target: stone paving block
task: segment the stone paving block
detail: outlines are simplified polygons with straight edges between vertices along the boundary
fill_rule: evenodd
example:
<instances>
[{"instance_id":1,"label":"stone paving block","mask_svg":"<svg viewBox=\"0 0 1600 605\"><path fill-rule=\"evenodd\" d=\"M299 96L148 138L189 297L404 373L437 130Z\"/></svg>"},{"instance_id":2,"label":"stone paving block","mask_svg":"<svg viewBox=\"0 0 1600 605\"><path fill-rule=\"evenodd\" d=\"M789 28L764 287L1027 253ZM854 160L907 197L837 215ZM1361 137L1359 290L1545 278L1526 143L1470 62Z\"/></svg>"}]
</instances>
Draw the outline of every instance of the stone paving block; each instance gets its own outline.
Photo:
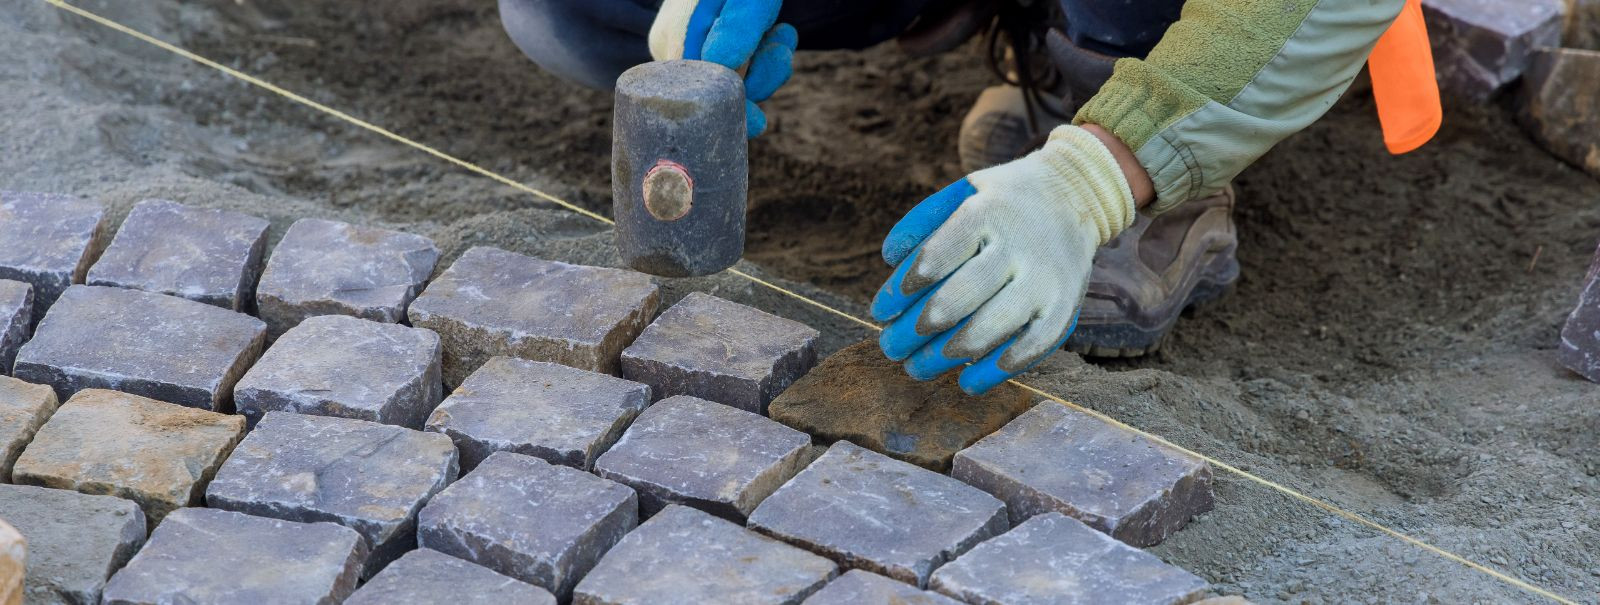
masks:
<instances>
[{"instance_id":1,"label":"stone paving block","mask_svg":"<svg viewBox=\"0 0 1600 605\"><path fill-rule=\"evenodd\" d=\"M1036 516L999 537L983 543L933 573L931 585L937 591L970 603L989 603L1007 605L1094 605L1104 603L1136 603L1156 605L1178 605L1200 599L1207 591L1208 583L1185 570L1167 564L1153 555L1128 546L1060 513L1048 513Z\"/></svg>"},{"instance_id":2,"label":"stone paving block","mask_svg":"<svg viewBox=\"0 0 1600 605\"><path fill-rule=\"evenodd\" d=\"M960 605L960 602L934 592L921 590L908 584L866 571L855 569L847 572L804 601L804 605Z\"/></svg>"},{"instance_id":3,"label":"stone paving block","mask_svg":"<svg viewBox=\"0 0 1600 605\"><path fill-rule=\"evenodd\" d=\"M1594 382L1600 382L1600 247L1596 252L1584 280L1584 285L1575 307L1570 313L1561 332L1561 340L1556 359L1564 366Z\"/></svg>"},{"instance_id":4,"label":"stone paving block","mask_svg":"<svg viewBox=\"0 0 1600 605\"><path fill-rule=\"evenodd\" d=\"M827 559L745 529L733 523L689 507L671 505L623 538L580 583L574 591L573 605L698 605L706 603L737 603L743 605L796 605L836 576L837 567Z\"/></svg>"},{"instance_id":5,"label":"stone paving block","mask_svg":"<svg viewBox=\"0 0 1600 605\"><path fill-rule=\"evenodd\" d=\"M173 201L152 199L139 202L131 209L109 246L88 272L86 283L143 290L176 296L237 311L244 310L251 300L265 249L268 221L242 213L183 205Z\"/></svg>"},{"instance_id":6,"label":"stone paving block","mask_svg":"<svg viewBox=\"0 0 1600 605\"><path fill-rule=\"evenodd\" d=\"M641 410L651 403L650 390L646 385L559 364L495 356L474 372L437 407L426 423L426 430L444 433L454 440L459 451L463 470L470 470L495 451L507 451L534 456L555 464L561 464L588 471L597 457L611 447Z\"/></svg>"},{"instance_id":7,"label":"stone paving block","mask_svg":"<svg viewBox=\"0 0 1600 605\"><path fill-rule=\"evenodd\" d=\"M806 325L696 291L691 293L661 315L622 354L623 377L651 385L657 397L688 395L766 415L768 403L816 364L815 342L820 333Z\"/></svg>"},{"instance_id":8,"label":"stone paving block","mask_svg":"<svg viewBox=\"0 0 1600 605\"><path fill-rule=\"evenodd\" d=\"M537 458L508 452L496 452L474 470L432 499L420 512L418 530L420 546L463 558L505 575L544 588L565 602L571 596L572 588L604 554L638 524L638 498L630 488L566 466L554 465Z\"/></svg>"},{"instance_id":9,"label":"stone paving block","mask_svg":"<svg viewBox=\"0 0 1600 605\"><path fill-rule=\"evenodd\" d=\"M613 447L596 461L595 473L630 486L639 493L641 513L648 517L671 503L689 505L741 524L757 505L801 469L811 444L809 436L757 414L688 396L673 396L647 408Z\"/></svg>"},{"instance_id":10,"label":"stone paving block","mask_svg":"<svg viewBox=\"0 0 1600 605\"><path fill-rule=\"evenodd\" d=\"M416 515L425 502L457 477L457 454L448 437L395 426L345 418L268 411L222 467L205 494L210 507L287 520L305 522L332 521L356 530L366 539L371 551L364 578L416 545Z\"/></svg>"},{"instance_id":11,"label":"stone paving block","mask_svg":"<svg viewBox=\"0 0 1600 605\"><path fill-rule=\"evenodd\" d=\"M244 434L244 421L240 417L191 408L115 391L92 389L79 392L61 406L39 430L16 463L12 475L17 483L119 496L137 502L154 527L169 511L199 503L209 481Z\"/></svg>"},{"instance_id":12,"label":"stone paving block","mask_svg":"<svg viewBox=\"0 0 1600 605\"><path fill-rule=\"evenodd\" d=\"M387 566L346 600L343 605L489 605L557 605L555 597L543 589L494 572L484 567L432 550L424 548L409 552Z\"/></svg>"},{"instance_id":13,"label":"stone paving block","mask_svg":"<svg viewBox=\"0 0 1600 605\"><path fill-rule=\"evenodd\" d=\"M1005 505L991 496L951 478L841 441L765 500L749 518L750 527L834 559L847 567L864 569L924 588L933 570L982 541L1005 531L1009 527Z\"/></svg>"},{"instance_id":14,"label":"stone paving block","mask_svg":"<svg viewBox=\"0 0 1600 605\"><path fill-rule=\"evenodd\" d=\"M0 377L0 483L11 483L12 468L27 444L31 442L35 433L58 408L58 398L49 386L33 384L7 377Z\"/></svg>"},{"instance_id":15,"label":"stone paving block","mask_svg":"<svg viewBox=\"0 0 1600 605\"><path fill-rule=\"evenodd\" d=\"M264 340L265 324L253 317L185 299L141 291L95 286L74 286L64 293L18 354L14 376L27 381L51 385L62 400L88 387L114 389L182 405L223 412L232 411L232 386L260 354Z\"/></svg>"},{"instance_id":16,"label":"stone paving block","mask_svg":"<svg viewBox=\"0 0 1600 605\"><path fill-rule=\"evenodd\" d=\"M137 552L146 539L146 519L137 504L127 499L31 486L0 484L0 515L20 532L28 544L27 574L24 585L26 602L30 604L98 604L106 581Z\"/></svg>"},{"instance_id":17,"label":"stone paving block","mask_svg":"<svg viewBox=\"0 0 1600 605\"><path fill-rule=\"evenodd\" d=\"M1523 125L1541 145L1555 155L1595 176L1600 178L1600 51L1569 49L1540 49L1535 52L1523 84L1519 116Z\"/></svg>"},{"instance_id":18,"label":"stone paving block","mask_svg":"<svg viewBox=\"0 0 1600 605\"><path fill-rule=\"evenodd\" d=\"M659 291L647 276L636 272L547 261L486 247L474 247L461 256L420 295L407 312L413 325L436 330L445 341L445 384L455 386L490 357L499 355L556 363L608 374L617 374L619 354L649 322L659 303Z\"/></svg>"},{"instance_id":19,"label":"stone paving block","mask_svg":"<svg viewBox=\"0 0 1600 605\"><path fill-rule=\"evenodd\" d=\"M266 411L282 411L360 419L418 429L442 398L440 340L432 331L338 315L324 315L306 319L280 337L243 376L233 389L236 409L254 425Z\"/></svg>"},{"instance_id":20,"label":"stone paving block","mask_svg":"<svg viewBox=\"0 0 1600 605\"><path fill-rule=\"evenodd\" d=\"M989 492L1007 503L1014 524L1044 512L1062 512L1133 546L1153 546L1181 528L1194 516L1213 508L1212 471L1206 463L1048 400L1034 407L996 433L955 455L951 476Z\"/></svg>"},{"instance_id":21,"label":"stone paving block","mask_svg":"<svg viewBox=\"0 0 1600 605\"><path fill-rule=\"evenodd\" d=\"M1002 384L981 397L966 395L958 385L956 372L931 381L917 381L908 376L900 363L885 358L875 337L836 352L778 396L769 407L770 418L829 442L843 439L883 454L940 472L948 470L952 456L1030 408L1035 398L1012 384Z\"/></svg>"},{"instance_id":22,"label":"stone paving block","mask_svg":"<svg viewBox=\"0 0 1600 605\"><path fill-rule=\"evenodd\" d=\"M146 546L106 584L103 605L160 605L186 603L339 603L355 590L367 550L359 533L332 523L300 523L205 508L188 508L175 511L153 531Z\"/></svg>"},{"instance_id":23,"label":"stone paving block","mask_svg":"<svg viewBox=\"0 0 1600 605\"><path fill-rule=\"evenodd\" d=\"M1446 94L1463 96L1476 101L1486 100L1497 91L1523 74L1535 49L1546 46L1559 46L1562 27L1562 0L1424 0L1423 7L1433 48L1433 55L1439 82Z\"/></svg>"},{"instance_id":24,"label":"stone paving block","mask_svg":"<svg viewBox=\"0 0 1600 605\"><path fill-rule=\"evenodd\" d=\"M27 547L26 541L18 531L2 519L0 519L0 605L21 605L22 601L26 569Z\"/></svg>"},{"instance_id":25,"label":"stone paving block","mask_svg":"<svg viewBox=\"0 0 1600 605\"><path fill-rule=\"evenodd\" d=\"M398 324L405 316L407 305L415 298L437 263L441 252L430 239L419 235L306 217L292 224L271 254L257 286L257 305L260 317L266 321L273 339L308 317L331 314L350 315L376 321Z\"/></svg>"},{"instance_id":26,"label":"stone paving block","mask_svg":"<svg viewBox=\"0 0 1600 605\"><path fill-rule=\"evenodd\" d=\"M0 279L0 373L8 375L12 373L16 354L33 333L32 327L33 289L29 283L6 279Z\"/></svg>"},{"instance_id":27,"label":"stone paving block","mask_svg":"<svg viewBox=\"0 0 1600 605\"><path fill-rule=\"evenodd\" d=\"M105 210L100 204L80 197L54 194L0 191L0 277L32 284L34 297L31 322L36 324L62 293L72 284L81 284L108 229Z\"/></svg>"}]
</instances>

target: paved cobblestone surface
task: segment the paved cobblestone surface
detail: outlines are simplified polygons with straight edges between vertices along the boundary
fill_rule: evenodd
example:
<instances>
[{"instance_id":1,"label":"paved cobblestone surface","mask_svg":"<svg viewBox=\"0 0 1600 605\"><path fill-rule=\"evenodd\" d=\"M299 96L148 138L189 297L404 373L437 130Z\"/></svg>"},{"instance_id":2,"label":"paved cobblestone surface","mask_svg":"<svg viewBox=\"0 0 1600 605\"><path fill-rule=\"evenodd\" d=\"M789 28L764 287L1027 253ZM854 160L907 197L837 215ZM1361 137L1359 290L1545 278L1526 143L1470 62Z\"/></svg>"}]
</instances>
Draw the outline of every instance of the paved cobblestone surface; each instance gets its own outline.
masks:
<instances>
[{"instance_id":1,"label":"paved cobblestone surface","mask_svg":"<svg viewBox=\"0 0 1600 605\"><path fill-rule=\"evenodd\" d=\"M819 333L808 326L696 291L663 313L622 354L623 377L651 385L657 398L688 395L763 414L776 396L816 364L815 342Z\"/></svg>"},{"instance_id":2,"label":"paved cobblestone surface","mask_svg":"<svg viewBox=\"0 0 1600 605\"><path fill-rule=\"evenodd\" d=\"M232 410L232 386L260 354L266 326L255 318L190 300L140 291L98 286L74 286L66 291L18 354L14 376L27 381L51 385L62 400L87 387L114 389L188 406L226 412Z\"/></svg>"},{"instance_id":3,"label":"paved cobblestone surface","mask_svg":"<svg viewBox=\"0 0 1600 605\"><path fill-rule=\"evenodd\" d=\"M497 573L481 566L432 550L424 548L409 552L387 566L345 601L344 605L555 605L557 601L548 591Z\"/></svg>"},{"instance_id":4,"label":"paved cobblestone surface","mask_svg":"<svg viewBox=\"0 0 1600 605\"><path fill-rule=\"evenodd\" d=\"M4 520L0 518L0 605L21 605L24 591L24 580L26 571L27 545L26 541L20 533Z\"/></svg>"},{"instance_id":5,"label":"paved cobblestone surface","mask_svg":"<svg viewBox=\"0 0 1600 605\"><path fill-rule=\"evenodd\" d=\"M269 411L221 468L206 493L206 503L211 507L294 521L332 521L359 531L372 548L365 575L369 575L415 546L416 513L436 493L457 477L457 459L454 447L446 436L360 420Z\"/></svg>"},{"instance_id":6,"label":"paved cobblestone surface","mask_svg":"<svg viewBox=\"0 0 1600 605\"><path fill-rule=\"evenodd\" d=\"M51 387L38 385L7 377L0 377L0 483L11 482L12 468L25 447L32 439L35 433L58 408L59 403Z\"/></svg>"},{"instance_id":7,"label":"paved cobblestone surface","mask_svg":"<svg viewBox=\"0 0 1600 605\"><path fill-rule=\"evenodd\" d=\"M432 331L338 315L309 317L280 337L234 387L234 398L239 413L247 417L252 425L267 411L283 411L360 419L418 429L442 398L440 341Z\"/></svg>"},{"instance_id":8,"label":"paved cobblestone surface","mask_svg":"<svg viewBox=\"0 0 1600 605\"><path fill-rule=\"evenodd\" d=\"M651 319L660 301L657 287L643 274L622 270L574 265L537 259L494 248L478 247L468 250L427 288L408 311L412 325L434 329L445 341L445 384L455 386L490 357L499 355L557 363L608 374L617 374L619 354Z\"/></svg>"},{"instance_id":9,"label":"paved cobblestone surface","mask_svg":"<svg viewBox=\"0 0 1600 605\"><path fill-rule=\"evenodd\" d=\"M934 573L931 583L935 590L971 603L1089 605L1105 603L1146 603L1154 605L1175 605L1192 602L1205 594L1209 584L1186 571L1166 564L1152 555L1123 544L1077 521L1056 512L1035 516L1002 536L986 541Z\"/></svg>"},{"instance_id":10,"label":"paved cobblestone surface","mask_svg":"<svg viewBox=\"0 0 1600 605\"><path fill-rule=\"evenodd\" d=\"M103 587L112 574L129 560L146 540L146 520L138 505L128 499L32 486L0 485L0 517L20 531L28 543L27 577L25 583L27 604L99 604Z\"/></svg>"},{"instance_id":11,"label":"paved cobblestone surface","mask_svg":"<svg viewBox=\"0 0 1600 605\"><path fill-rule=\"evenodd\" d=\"M673 505L663 510L622 539L576 587L573 605L698 605L706 603L738 603L742 605L796 605L836 576L837 567L827 559L746 530L733 523L689 507Z\"/></svg>"},{"instance_id":12,"label":"paved cobblestone surface","mask_svg":"<svg viewBox=\"0 0 1600 605\"><path fill-rule=\"evenodd\" d=\"M124 287L172 295L237 311L244 309L252 297L265 249L268 221L241 213L189 206L166 200L145 200L135 205L124 220L108 248L88 271L86 284Z\"/></svg>"},{"instance_id":13,"label":"paved cobblestone surface","mask_svg":"<svg viewBox=\"0 0 1600 605\"><path fill-rule=\"evenodd\" d=\"M105 210L100 204L80 197L54 194L0 191L0 278L26 282L32 285L34 293L33 323L37 323L56 300L71 284L82 284L93 258L93 253L108 230Z\"/></svg>"},{"instance_id":14,"label":"paved cobblestone surface","mask_svg":"<svg viewBox=\"0 0 1600 605\"><path fill-rule=\"evenodd\" d=\"M639 492L641 513L648 517L670 503L685 504L740 523L758 504L801 469L811 437L756 414L692 397L676 395L646 408L620 440L596 461L595 470L600 476L626 484Z\"/></svg>"},{"instance_id":15,"label":"paved cobblestone surface","mask_svg":"<svg viewBox=\"0 0 1600 605\"><path fill-rule=\"evenodd\" d=\"M934 592L921 590L908 584L866 571L855 569L847 572L804 601L804 605L960 605L960 602Z\"/></svg>"},{"instance_id":16,"label":"paved cobblestone surface","mask_svg":"<svg viewBox=\"0 0 1600 605\"><path fill-rule=\"evenodd\" d=\"M839 441L817 460L766 499L749 518L749 527L825 555L849 567L864 569L922 587L936 568L982 541L1005 531L1009 527L1005 505L987 494L951 478L847 443Z\"/></svg>"},{"instance_id":17,"label":"paved cobblestone surface","mask_svg":"<svg viewBox=\"0 0 1600 605\"><path fill-rule=\"evenodd\" d=\"M956 455L951 475L1005 500L1015 524L1037 514L1052 511L1065 513L1134 546L1153 546L1181 528L1194 516L1212 509L1212 472L1206 463L1052 402L1043 402L1002 429Z\"/></svg>"},{"instance_id":18,"label":"paved cobblestone surface","mask_svg":"<svg viewBox=\"0 0 1600 605\"><path fill-rule=\"evenodd\" d=\"M405 316L407 305L415 298L437 263L441 253L430 239L417 235L326 220L305 218L292 224L271 254L257 288L257 301L260 317L267 322L273 339L308 317L331 314L350 315L376 321L398 324Z\"/></svg>"},{"instance_id":19,"label":"paved cobblestone surface","mask_svg":"<svg viewBox=\"0 0 1600 605\"><path fill-rule=\"evenodd\" d=\"M355 591L366 548L360 534L333 523L298 523L212 509L188 508L174 512L152 532L148 544L105 586L104 605L160 605L188 603L338 603Z\"/></svg>"},{"instance_id":20,"label":"paved cobblestone surface","mask_svg":"<svg viewBox=\"0 0 1600 605\"><path fill-rule=\"evenodd\" d=\"M124 497L137 502L154 527L169 511L199 502L208 482L243 434L245 424L241 417L200 410L115 391L92 389L80 392L62 405L37 433L15 465L13 475L17 483Z\"/></svg>"},{"instance_id":21,"label":"paved cobblestone surface","mask_svg":"<svg viewBox=\"0 0 1600 605\"><path fill-rule=\"evenodd\" d=\"M426 423L426 430L448 434L459 449L463 471L470 470L495 451L509 451L584 470L592 470L595 459L613 445L636 415L651 402L649 386L558 364L495 356L474 372L437 407Z\"/></svg>"},{"instance_id":22,"label":"paved cobblestone surface","mask_svg":"<svg viewBox=\"0 0 1600 605\"><path fill-rule=\"evenodd\" d=\"M20 348L32 335L33 288L29 283L6 279L0 279L0 373L8 375L12 373L15 357Z\"/></svg>"}]
</instances>

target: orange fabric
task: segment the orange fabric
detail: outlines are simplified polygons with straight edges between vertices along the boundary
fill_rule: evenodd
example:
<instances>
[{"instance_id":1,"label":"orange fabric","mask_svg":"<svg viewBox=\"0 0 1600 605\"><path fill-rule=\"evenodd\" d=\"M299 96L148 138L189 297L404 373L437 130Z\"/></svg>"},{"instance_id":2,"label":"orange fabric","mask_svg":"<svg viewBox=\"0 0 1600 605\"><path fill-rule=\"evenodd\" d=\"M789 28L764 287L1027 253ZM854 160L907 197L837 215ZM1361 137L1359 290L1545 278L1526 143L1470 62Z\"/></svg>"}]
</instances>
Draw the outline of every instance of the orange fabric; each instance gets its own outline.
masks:
<instances>
[{"instance_id":1,"label":"orange fabric","mask_svg":"<svg viewBox=\"0 0 1600 605\"><path fill-rule=\"evenodd\" d=\"M1386 146L1392 154L1399 155L1416 149L1432 138L1442 124L1442 110L1430 45L1420 0L1409 0L1397 19L1378 41L1369 57L1368 68Z\"/></svg>"}]
</instances>

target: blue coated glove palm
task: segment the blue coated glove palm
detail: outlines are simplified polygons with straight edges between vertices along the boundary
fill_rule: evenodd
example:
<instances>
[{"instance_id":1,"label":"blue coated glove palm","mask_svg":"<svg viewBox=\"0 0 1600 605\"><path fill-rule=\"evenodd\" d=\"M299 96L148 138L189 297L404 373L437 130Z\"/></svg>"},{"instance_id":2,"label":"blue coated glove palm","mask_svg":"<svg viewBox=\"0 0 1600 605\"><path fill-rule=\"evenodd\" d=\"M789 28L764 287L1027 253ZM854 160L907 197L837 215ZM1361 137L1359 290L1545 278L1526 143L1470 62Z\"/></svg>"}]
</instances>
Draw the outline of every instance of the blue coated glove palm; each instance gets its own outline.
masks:
<instances>
[{"instance_id":1,"label":"blue coated glove palm","mask_svg":"<svg viewBox=\"0 0 1600 605\"><path fill-rule=\"evenodd\" d=\"M714 62L735 70L745 69L746 119L748 136L754 138L766 129L767 121L764 112L756 105L772 96L791 76L793 55L798 41L797 31L790 25L776 23L782 0L665 0L650 31L649 44L652 56L657 60L686 59Z\"/></svg>"}]
</instances>

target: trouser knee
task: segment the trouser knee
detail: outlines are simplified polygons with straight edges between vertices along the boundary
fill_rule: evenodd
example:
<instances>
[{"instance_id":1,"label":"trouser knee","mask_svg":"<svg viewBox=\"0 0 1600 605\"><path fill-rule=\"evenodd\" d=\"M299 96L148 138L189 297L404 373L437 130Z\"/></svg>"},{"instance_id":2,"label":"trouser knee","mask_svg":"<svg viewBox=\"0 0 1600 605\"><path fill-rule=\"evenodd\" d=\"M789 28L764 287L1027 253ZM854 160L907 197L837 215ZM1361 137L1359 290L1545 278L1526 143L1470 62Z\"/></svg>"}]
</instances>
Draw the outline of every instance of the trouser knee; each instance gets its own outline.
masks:
<instances>
[{"instance_id":1,"label":"trouser knee","mask_svg":"<svg viewBox=\"0 0 1600 605\"><path fill-rule=\"evenodd\" d=\"M613 88L616 79L627 68L650 60L646 37L655 13L656 0L499 0L499 11L505 31L520 50L542 68L566 80L592 88L606 90Z\"/></svg>"}]
</instances>

